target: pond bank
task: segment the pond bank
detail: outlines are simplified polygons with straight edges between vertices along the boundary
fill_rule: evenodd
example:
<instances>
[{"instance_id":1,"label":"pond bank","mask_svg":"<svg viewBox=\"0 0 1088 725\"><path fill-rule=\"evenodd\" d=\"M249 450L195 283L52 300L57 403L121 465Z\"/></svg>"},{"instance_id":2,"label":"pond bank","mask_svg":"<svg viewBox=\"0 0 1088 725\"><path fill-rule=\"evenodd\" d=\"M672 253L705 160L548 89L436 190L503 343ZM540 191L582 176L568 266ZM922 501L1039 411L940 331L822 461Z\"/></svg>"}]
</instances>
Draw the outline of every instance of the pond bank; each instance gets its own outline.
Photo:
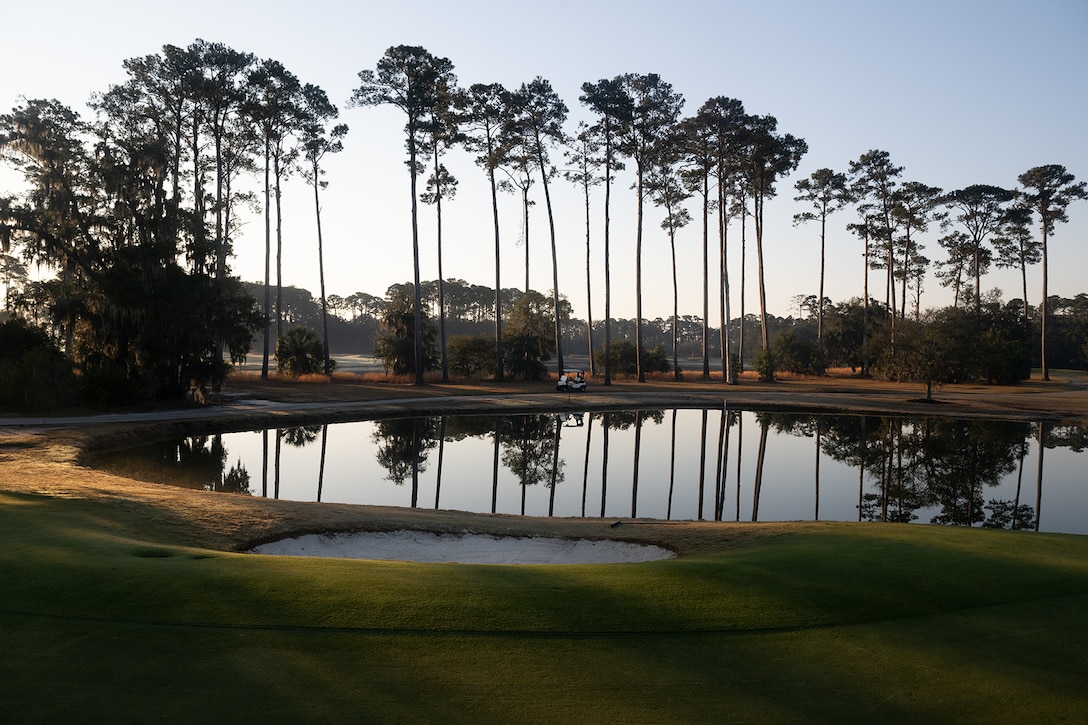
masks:
<instances>
[{"instance_id":1,"label":"pond bank","mask_svg":"<svg viewBox=\"0 0 1088 725\"><path fill-rule=\"evenodd\" d=\"M1088 419L1088 392L1075 381L1056 378L1053 382L1029 381L1017 387L947 386L938 393L939 404L918 402L918 387L852 379L789 380L768 384L746 381L737 386L694 382L619 383L606 390L594 385L584 394L558 394L551 383L494 383L414 386L363 382L305 383L244 377L230 381L222 404L198 408L126 411L121 413L46 419L6 418L0 425L0 492L95 500L107 505L117 525L142 527L181 543L225 550L241 550L285 536L330 531L388 531L400 528L523 536L538 535L580 538L612 538L665 545L681 553L697 553L728 539L781 528L780 524L730 524L696 522L682 526L639 526L616 533L601 522L545 519L348 505L299 503L176 489L113 476L80 465L85 452L163 437L232 431L263 427L455 412L515 413L548 410L577 411L670 406L718 407L724 403L748 410L924 415L1083 422ZM124 512L136 507L154 514L134 523Z\"/></svg>"}]
</instances>

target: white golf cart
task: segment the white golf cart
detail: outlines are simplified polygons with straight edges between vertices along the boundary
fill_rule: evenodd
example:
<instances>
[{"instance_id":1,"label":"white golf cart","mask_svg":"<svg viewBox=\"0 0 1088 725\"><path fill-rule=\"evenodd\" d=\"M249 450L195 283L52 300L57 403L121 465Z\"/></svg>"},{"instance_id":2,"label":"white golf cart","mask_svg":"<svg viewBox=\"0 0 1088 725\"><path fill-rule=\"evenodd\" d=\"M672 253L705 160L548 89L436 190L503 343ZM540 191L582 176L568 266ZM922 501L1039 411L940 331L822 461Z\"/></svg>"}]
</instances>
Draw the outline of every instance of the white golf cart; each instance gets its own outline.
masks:
<instances>
[{"instance_id":1,"label":"white golf cart","mask_svg":"<svg viewBox=\"0 0 1088 725\"><path fill-rule=\"evenodd\" d=\"M556 387L557 391L566 392L584 392L586 389L586 384L584 371L580 369L564 369L562 374L557 383Z\"/></svg>"}]
</instances>

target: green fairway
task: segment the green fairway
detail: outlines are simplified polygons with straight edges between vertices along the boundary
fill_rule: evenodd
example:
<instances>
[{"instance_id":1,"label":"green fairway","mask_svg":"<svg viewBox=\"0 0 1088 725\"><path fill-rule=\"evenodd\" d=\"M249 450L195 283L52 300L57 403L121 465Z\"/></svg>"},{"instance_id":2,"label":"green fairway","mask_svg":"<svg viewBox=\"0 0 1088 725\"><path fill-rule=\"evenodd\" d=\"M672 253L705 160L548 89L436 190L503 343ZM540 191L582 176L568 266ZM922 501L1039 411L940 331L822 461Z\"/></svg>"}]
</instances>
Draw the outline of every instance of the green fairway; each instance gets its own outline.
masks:
<instances>
[{"instance_id":1,"label":"green fairway","mask_svg":"<svg viewBox=\"0 0 1088 725\"><path fill-rule=\"evenodd\" d=\"M645 722L947 721L964 722L1075 722L1088 717L1088 537L897 525L807 524L722 547L720 553L645 564L557 566L472 566L267 557L188 548L158 538L142 514L108 502L0 494L0 617L3 648L0 714L4 722L74 721Z\"/></svg>"}]
</instances>

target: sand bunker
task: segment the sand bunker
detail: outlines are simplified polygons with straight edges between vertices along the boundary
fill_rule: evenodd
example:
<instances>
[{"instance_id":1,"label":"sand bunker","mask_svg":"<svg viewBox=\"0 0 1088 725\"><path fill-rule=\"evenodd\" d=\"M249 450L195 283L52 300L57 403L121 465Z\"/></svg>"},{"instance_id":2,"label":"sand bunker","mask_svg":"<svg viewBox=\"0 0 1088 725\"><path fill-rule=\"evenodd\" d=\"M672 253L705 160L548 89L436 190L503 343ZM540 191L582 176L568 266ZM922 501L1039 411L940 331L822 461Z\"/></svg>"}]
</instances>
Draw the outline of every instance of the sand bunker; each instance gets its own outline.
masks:
<instances>
[{"instance_id":1,"label":"sand bunker","mask_svg":"<svg viewBox=\"0 0 1088 725\"><path fill-rule=\"evenodd\" d=\"M509 564L569 564L642 562L672 558L674 553L661 547L608 540L569 539L538 537L527 538L473 534L438 534L427 532L402 530L393 532L366 532L331 534L314 534L272 542L253 548L253 553L279 555L404 561L434 563Z\"/></svg>"}]
</instances>

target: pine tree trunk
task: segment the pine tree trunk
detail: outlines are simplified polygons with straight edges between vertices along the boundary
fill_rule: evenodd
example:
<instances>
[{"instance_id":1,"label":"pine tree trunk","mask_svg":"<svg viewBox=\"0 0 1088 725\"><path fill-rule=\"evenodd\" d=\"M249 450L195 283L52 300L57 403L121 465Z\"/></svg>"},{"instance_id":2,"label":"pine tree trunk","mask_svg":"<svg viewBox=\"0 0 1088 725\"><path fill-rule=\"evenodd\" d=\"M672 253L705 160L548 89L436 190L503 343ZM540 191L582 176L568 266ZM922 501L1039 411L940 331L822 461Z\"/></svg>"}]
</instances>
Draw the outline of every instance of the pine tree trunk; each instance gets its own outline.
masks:
<instances>
[{"instance_id":1,"label":"pine tree trunk","mask_svg":"<svg viewBox=\"0 0 1088 725\"><path fill-rule=\"evenodd\" d=\"M710 378L709 343L709 324L708 319L709 309L709 198L708 175L704 175L703 194L703 222L702 255L703 265L702 272L703 294L702 323L702 376L705 381Z\"/></svg>"},{"instance_id":2,"label":"pine tree trunk","mask_svg":"<svg viewBox=\"0 0 1088 725\"><path fill-rule=\"evenodd\" d=\"M553 212L547 175L544 170L545 164L542 152L538 152L538 162L542 171L542 180L549 226L553 274L553 297L555 340L555 346L557 358L558 375L562 375L564 367L564 361L562 349L561 324L558 284L558 266L556 236Z\"/></svg>"},{"instance_id":3,"label":"pine tree trunk","mask_svg":"<svg viewBox=\"0 0 1088 725\"><path fill-rule=\"evenodd\" d=\"M329 376L331 372L331 367L328 328L328 311L325 284L323 253L323 240L321 220L321 212L319 194L319 168L316 159L313 165L315 211L318 241L319 275L320 295L322 316L323 360L323 370L325 376Z\"/></svg>"},{"instance_id":4,"label":"pine tree trunk","mask_svg":"<svg viewBox=\"0 0 1088 725\"><path fill-rule=\"evenodd\" d=\"M1046 336L1048 305L1048 274L1047 221L1044 218L1042 236L1042 298L1040 312L1041 333L1040 337L1041 345L1041 372L1043 381L1050 381L1047 357L1047 340Z\"/></svg>"},{"instance_id":5,"label":"pine tree trunk","mask_svg":"<svg viewBox=\"0 0 1088 725\"><path fill-rule=\"evenodd\" d=\"M588 347L590 375L594 376L596 372L594 357L593 335L592 326L593 322L592 313L591 272L591 231L590 198L588 178L583 177L583 187L585 198L586 230L586 281L587 303L587 343Z\"/></svg>"},{"instance_id":6,"label":"pine tree trunk","mask_svg":"<svg viewBox=\"0 0 1088 725\"><path fill-rule=\"evenodd\" d=\"M641 268L642 254L643 208L643 176L640 168L638 175L637 184L637 215L636 238L636 359L637 380L641 383L645 381L645 373L643 365L642 299L642 273Z\"/></svg>"},{"instance_id":7,"label":"pine tree trunk","mask_svg":"<svg viewBox=\"0 0 1088 725\"><path fill-rule=\"evenodd\" d=\"M494 305L495 317L496 367L495 380L500 381L504 380L504 363L502 345L502 318L500 272L500 236L499 217L497 199L497 190L493 168L489 168L488 173L490 184L493 218L495 253L495 300Z\"/></svg>"},{"instance_id":8,"label":"pine tree trunk","mask_svg":"<svg viewBox=\"0 0 1088 725\"><path fill-rule=\"evenodd\" d=\"M605 336L604 359L604 378L603 385L611 386L611 324L610 301L610 201L611 179L611 147L606 149L605 207L604 234L604 269L605 291Z\"/></svg>"},{"instance_id":9,"label":"pine tree trunk","mask_svg":"<svg viewBox=\"0 0 1088 725\"><path fill-rule=\"evenodd\" d=\"M270 302L271 233L270 180L270 152L269 143L266 139L265 146L264 187L265 256L263 311L266 323L264 331L262 367L261 378L267 381L269 373L270 339L271 331Z\"/></svg>"},{"instance_id":10,"label":"pine tree trunk","mask_svg":"<svg viewBox=\"0 0 1088 725\"><path fill-rule=\"evenodd\" d=\"M409 139L411 210L414 280L414 317L415 385L420 386L424 384L424 369L422 335L422 307L420 276L418 220L417 175L417 155L415 143L415 124L409 124Z\"/></svg>"}]
</instances>

